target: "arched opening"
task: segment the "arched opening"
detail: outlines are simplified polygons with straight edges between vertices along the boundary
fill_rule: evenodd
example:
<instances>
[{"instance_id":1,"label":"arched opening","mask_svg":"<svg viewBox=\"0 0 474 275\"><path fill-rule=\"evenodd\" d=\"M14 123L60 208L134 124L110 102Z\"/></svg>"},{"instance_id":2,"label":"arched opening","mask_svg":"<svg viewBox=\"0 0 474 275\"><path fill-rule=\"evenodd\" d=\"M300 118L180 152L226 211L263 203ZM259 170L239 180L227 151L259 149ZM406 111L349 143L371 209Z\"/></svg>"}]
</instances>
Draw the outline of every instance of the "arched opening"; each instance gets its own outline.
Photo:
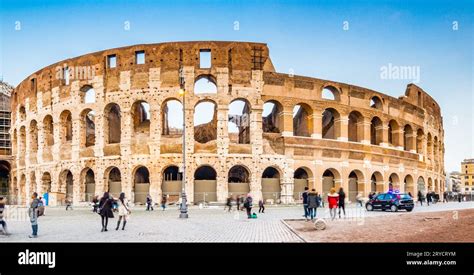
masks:
<instances>
[{"instance_id":1,"label":"arched opening","mask_svg":"<svg viewBox=\"0 0 474 275\"><path fill-rule=\"evenodd\" d=\"M250 115L251 111L250 104L246 100L238 99L233 101L229 106L228 125L228 130L230 142L234 143L243 144L250 144Z\"/></svg>"},{"instance_id":2,"label":"arched opening","mask_svg":"<svg viewBox=\"0 0 474 275\"><path fill-rule=\"evenodd\" d=\"M383 125L381 119L377 117L373 117L371 121L371 144L374 145L380 145L381 142L382 144L383 130Z\"/></svg>"},{"instance_id":3,"label":"arched opening","mask_svg":"<svg viewBox=\"0 0 474 275\"><path fill-rule=\"evenodd\" d=\"M354 170L349 174L348 181L348 198L350 202L356 202L356 198L359 192L363 193L365 189L364 182L364 177L362 172L358 170Z\"/></svg>"},{"instance_id":4,"label":"arched opening","mask_svg":"<svg viewBox=\"0 0 474 275\"><path fill-rule=\"evenodd\" d=\"M370 107L373 108L378 109L382 109L383 107L382 101L381 101L379 97L375 96L373 96L370 101Z\"/></svg>"},{"instance_id":5,"label":"arched opening","mask_svg":"<svg viewBox=\"0 0 474 275\"><path fill-rule=\"evenodd\" d=\"M325 139L337 139L340 135L340 116L338 112L334 109L332 108L328 108L323 111L322 116L322 138Z\"/></svg>"},{"instance_id":6,"label":"arched opening","mask_svg":"<svg viewBox=\"0 0 474 275\"><path fill-rule=\"evenodd\" d=\"M217 88L215 80L209 75L201 75L203 76L199 76L195 82L194 87L194 94L216 94L217 92Z\"/></svg>"},{"instance_id":7,"label":"arched opening","mask_svg":"<svg viewBox=\"0 0 474 275\"><path fill-rule=\"evenodd\" d=\"M20 144L20 153L19 151L20 157L20 161L24 166L24 160L26 152L26 127L24 126L23 125L20 129L19 136Z\"/></svg>"},{"instance_id":8,"label":"arched opening","mask_svg":"<svg viewBox=\"0 0 474 275\"><path fill-rule=\"evenodd\" d=\"M384 192L384 186L383 177L381 173L377 171L373 173L371 177L371 189L370 187L371 192Z\"/></svg>"},{"instance_id":9,"label":"arched opening","mask_svg":"<svg viewBox=\"0 0 474 275\"><path fill-rule=\"evenodd\" d=\"M180 101L174 99L170 99L164 102L161 117L162 115L162 135L167 136L178 137L182 135L183 129L183 107Z\"/></svg>"},{"instance_id":10,"label":"arched opening","mask_svg":"<svg viewBox=\"0 0 474 275\"><path fill-rule=\"evenodd\" d=\"M19 114L19 117L21 121L27 120L26 119L26 110L24 106L20 106L18 114Z\"/></svg>"},{"instance_id":11,"label":"arched opening","mask_svg":"<svg viewBox=\"0 0 474 275\"><path fill-rule=\"evenodd\" d=\"M388 125L388 143L391 145L396 147L401 146L400 141L399 135L400 137L400 128L398 123L394 120L390 120L389 124Z\"/></svg>"},{"instance_id":12,"label":"arched opening","mask_svg":"<svg viewBox=\"0 0 474 275\"><path fill-rule=\"evenodd\" d=\"M35 161L36 163L36 153L38 149L38 129L36 120L32 120L30 123L30 127L29 131L30 137L30 155Z\"/></svg>"},{"instance_id":13,"label":"arched opening","mask_svg":"<svg viewBox=\"0 0 474 275\"><path fill-rule=\"evenodd\" d=\"M57 196L57 205L61 205L65 203L65 200L69 200L71 201L73 200L74 190L74 184L73 175L71 171L69 170L65 170L61 172L59 179L59 188Z\"/></svg>"},{"instance_id":14,"label":"arched opening","mask_svg":"<svg viewBox=\"0 0 474 275\"><path fill-rule=\"evenodd\" d=\"M413 196L412 197L416 195L415 193L414 195L414 180L412 176L410 175L406 175L404 181L404 191L405 193L409 193Z\"/></svg>"},{"instance_id":15,"label":"arched opening","mask_svg":"<svg viewBox=\"0 0 474 275\"><path fill-rule=\"evenodd\" d=\"M106 106L104 111L105 117L104 123L105 129L104 133L105 143L108 144L121 143L121 115L120 108L116 103L111 103Z\"/></svg>"},{"instance_id":16,"label":"arched opening","mask_svg":"<svg viewBox=\"0 0 474 275\"><path fill-rule=\"evenodd\" d=\"M20 205L26 205L27 200L26 187L26 177L23 173L20 178L19 187L19 200L18 200Z\"/></svg>"},{"instance_id":17,"label":"arched opening","mask_svg":"<svg viewBox=\"0 0 474 275\"><path fill-rule=\"evenodd\" d=\"M60 126L61 124L60 133L61 143L70 143L72 140L72 115L70 111L66 110L61 113L60 118Z\"/></svg>"},{"instance_id":18,"label":"arched opening","mask_svg":"<svg viewBox=\"0 0 474 275\"><path fill-rule=\"evenodd\" d=\"M194 138L196 142L202 143L206 143L210 141L216 140L217 136L217 107L215 103L211 101L203 101L198 103L195 107L194 118Z\"/></svg>"},{"instance_id":19,"label":"arched opening","mask_svg":"<svg viewBox=\"0 0 474 275\"><path fill-rule=\"evenodd\" d=\"M432 178L428 178L428 190L426 191L431 192L434 190L433 187L433 182Z\"/></svg>"},{"instance_id":20,"label":"arched opening","mask_svg":"<svg viewBox=\"0 0 474 275\"><path fill-rule=\"evenodd\" d=\"M43 123L44 141L45 146L44 150L46 150L47 151L50 146L54 145L54 137L53 120L51 115L46 115L43 121Z\"/></svg>"},{"instance_id":21,"label":"arched opening","mask_svg":"<svg viewBox=\"0 0 474 275\"><path fill-rule=\"evenodd\" d=\"M418 154L423 154L423 148L424 134L422 129L418 129L417 132L416 145L416 149Z\"/></svg>"},{"instance_id":22,"label":"arched opening","mask_svg":"<svg viewBox=\"0 0 474 275\"><path fill-rule=\"evenodd\" d=\"M108 189L106 189L114 198L118 198L120 194L122 191L121 178L121 174L120 170L116 167L111 167L106 170L110 171L106 176L107 181Z\"/></svg>"},{"instance_id":23,"label":"arched opening","mask_svg":"<svg viewBox=\"0 0 474 275\"><path fill-rule=\"evenodd\" d=\"M338 89L332 86L327 86L323 88L321 96L322 99L331 100L339 100L339 97L340 93Z\"/></svg>"},{"instance_id":24,"label":"arched opening","mask_svg":"<svg viewBox=\"0 0 474 275\"><path fill-rule=\"evenodd\" d=\"M241 165L235 165L229 170L228 177L228 191L230 196L236 196L248 194L250 191L250 174L247 168Z\"/></svg>"},{"instance_id":25,"label":"arched opening","mask_svg":"<svg viewBox=\"0 0 474 275\"><path fill-rule=\"evenodd\" d=\"M135 203L144 204L146 203L146 199L147 195L149 195L150 184L149 175L149 170L145 167L143 166L137 169L136 170L134 176L134 201Z\"/></svg>"},{"instance_id":26,"label":"arched opening","mask_svg":"<svg viewBox=\"0 0 474 275\"><path fill-rule=\"evenodd\" d=\"M95 112L89 109L85 109L81 114L81 146L83 147L87 147L94 146L95 144Z\"/></svg>"},{"instance_id":27,"label":"arched opening","mask_svg":"<svg viewBox=\"0 0 474 275\"><path fill-rule=\"evenodd\" d=\"M313 129L312 124L313 126L312 110L310 106L306 104L297 104L293 109L293 135L296 136L301 136L310 137L313 131Z\"/></svg>"},{"instance_id":28,"label":"arched opening","mask_svg":"<svg viewBox=\"0 0 474 275\"><path fill-rule=\"evenodd\" d=\"M168 202L175 202L179 200L179 196L182 188L182 174L179 170L179 166L172 165L163 170L162 177L163 177L162 182L162 194L168 198Z\"/></svg>"},{"instance_id":29,"label":"arched opening","mask_svg":"<svg viewBox=\"0 0 474 275\"><path fill-rule=\"evenodd\" d=\"M437 165L438 163L438 139L436 135L433 140L433 160L434 160Z\"/></svg>"},{"instance_id":30,"label":"arched opening","mask_svg":"<svg viewBox=\"0 0 474 275\"><path fill-rule=\"evenodd\" d=\"M133 124L133 128L135 133L149 134L150 130L150 108L149 104L145 101L136 101L132 106L131 113Z\"/></svg>"},{"instance_id":31,"label":"arched opening","mask_svg":"<svg viewBox=\"0 0 474 275\"><path fill-rule=\"evenodd\" d=\"M411 126L407 124L404 128L404 149L405 151L409 151L414 150L413 137L413 130Z\"/></svg>"},{"instance_id":32,"label":"arched opening","mask_svg":"<svg viewBox=\"0 0 474 275\"><path fill-rule=\"evenodd\" d=\"M388 188L390 192L391 191L400 190L400 183L399 176L397 174L393 173L389 176Z\"/></svg>"},{"instance_id":33,"label":"arched opening","mask_svg":"<svg viewBox=\"0 0 474 275\"><path fill-rule=\"evenodd\" d=\"M42 176L41 181L42 184L40 193L47 201L48 195L51 191L51 176L49 172L44 172Z\"/></svg>"},{"instance_id":34,"label":"arched opening","mask_svg":"<svg viewBox=\"0 0 474 275\"><path fill-rule=\"evenodd\" d=\"M36 175L34 171L30 172L30 193L37 192L41 191L40 190L40 186L36 181ZM38 194L39 198L41 195L39 192Z\"/></svg>"},{"instance_id":35,"label":"arched opening","mask_svg":"<svg viewBox=\"0 0 474 275\"><path fill-rule=\"evenodd\" d=\"M322 189L323 193L322 198L326 200L331 188L336 188L336 192L337 190L340 186L340 173L335 169L331 168L325 170L322 177Z\"/></svg>"},{"instance_id":36,"label":"arched opening","mask_svg":"<svg viewBox=\"0 0 474 275\"><path fill-rule=\"evenodd\" d=\"M295 201L301 200L300 199L302 195L305 190L305 186L309 188L310 170L305 167L301 167L297 169L296 169L294 173L294 178L293 197Z\"/></svg>"},{"instance_id":37,"label":"arched opening","mask_svg":"<svg viewBox=\"0 0 474 275\"><path fill-rule=\"evenodd\" d=\"M272 167L267 167L262 174L262 194L263 200L271 204L276 203L280 203L281 192L280 177L280 172L276 169Z\"/></svg>"},{"instance_id":38,"label":"arched opening","mask_svg":"<svg viewBox=\"0 0 474 275\"><path fill-rule=\"evenodd\" d=\"M205 165L200 167L195 171L194 176L194 203L197 204L203 202L213 202L217 201L217 174L215 170L210 166Z\"/></svg>"},{"instance_id":39,"label":"arched opening","mask_svg":"<svg viewBox=\"0 0 474 275\"><path fill-rule=\"evenodd\" d=\"M425 182L423 177L420 176L417 181L417 187L418 191L422 193L423 194L425 194L426 190ZM414 193L413 195L415 195Z\"/></svg>"},{"instance_id":40,"label":"arched opening","mask_svg":"<svg viewBox=\"0 0 474 275\"><path fill-rule=\"evenodd\" d=\"M432 160L433 158L433 143L431 133L428 133L427 142L427 156L429 160Z\"/></svg>"},{"instance_id":41,"label":"arched opening","mask_svg":"<svg viewBox=\"0 0 474 275\"><path fill-rule=\"evenodd\" d=\"M95 195L95 175L92 169L88 168L86 168L82 171L81 175L83 186L81 186L81 191L83 192L83 196L81 196L81 200L83 201L90 202L92 201Z\"/></svg>"},{"instance_id":42,"label":"arched opening","mask_svg":"<svg viewBox=\"0 0 474 275\"><path fill-rule=\"evenodd\" d=\"M262 118L262 128L264 133L280 133L283 129L283 120L282 116L283 108L281 104L276 101L272 100L264 103L263 107Z\"/></svg>"},{"instance_id":43,"label":"arched opening","mask_svg":"<svg viewBox=\"0 0 474 275\"><path fill-rule=\"evenodd\" d=\"M437 194L439 194L439 184L438 179L435 179L434 188L434 192Z\"/></svg>"},{"instance_id":44,"label":"arched opening","mask_svg":"<svg viewBox=\"0 0 474 275\"><path fill-rule=\"evenodd\" d=\"M363 138L364 133L363 124L363 117L360 112L354 111L353 111L349 114L348 119L349 119L348 124L348 140L352 142L361 142Z\"/></svg>"},{"instance_id":45,"label":"arched opening","mask_svg":"<svg viewBox=\"0 0 474 275\"><path fill-rule=\"evenodd\" d=\"M88 104L91 103L96 103L95 92L92 86L88 85L85 85L80 89L81 93L81 99L82 103Z\"/></svg>"},{"instance_id":46,"label":"arched opening","mask_svg":"<svg viewBox=\"0 0 474 275\"><path fill-rule=\"evenodd\" d=\"M9 191L10 181L10 176L11 166L9 162L7 161L1 160L0 163L0 195L4 196L9 197L10 189Z\"/></svg>"}]
</instances>

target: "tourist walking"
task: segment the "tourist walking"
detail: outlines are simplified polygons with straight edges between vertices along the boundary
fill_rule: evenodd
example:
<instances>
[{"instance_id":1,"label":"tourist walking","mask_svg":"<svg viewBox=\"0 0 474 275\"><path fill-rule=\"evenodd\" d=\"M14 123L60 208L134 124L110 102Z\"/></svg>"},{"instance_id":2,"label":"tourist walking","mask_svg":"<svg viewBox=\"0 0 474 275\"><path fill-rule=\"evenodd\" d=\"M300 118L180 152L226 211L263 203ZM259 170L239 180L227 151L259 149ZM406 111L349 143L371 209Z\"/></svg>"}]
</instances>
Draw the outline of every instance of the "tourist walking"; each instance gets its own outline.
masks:
<instances>
[{"instance_id":1,"label":"tourist walking","mask_svg":"<svg viewBox=\"0 0 474 275\"><path fill-rule=\"evenodd\" d=\"M458 202L461 203L462 201L462 197L461 193L458 193Z\"/></svg>"},{"instance_id":2,"label":"tourist walking","mask_svg":"<svg viewBox=\"0 0 474 275\"><path fill-rule=\"evenodd\" d=\"M162 211L165 211L166 207L167 200L167 196L165 195L162 196L161 205ZM181 202L180 204L180 209L181 207Z\"/></svg>"},{"instance_id":3,"label":"tourist walking","mask_svg":"<svg viewBox=\"0 0 474 275\"><path fill-rule=\"evenodd\" d=\"M308 216L308 204L307 200L308 196L308 192L309 188L308 187L304 187L304 192L302 194L302 199L304 211L304 216L307 220Z\"/></svg>"},{"instance_id":4,"label":"tourist walking","mask_svg":"<svg viewBox=\"0 0 474 275\"><path fill-rule=\"evenodd\" d=\"M264 205L264 201L265 200L261 199L259 201L259 213L264 213L265 209Z\"/></svg>"},{"instance_id":5,"label":"tourist walking","mask_svg":"<svg viewBox=\"0 0 474 275\"><path fill-rule=\"evenodd\" d=\"M341 208L343 211L344 217L346 216L345 207L345 198L346 196L344 192L342 186L339 190L338 195L339 193L338 207L339 209L338 214L340 219L341 217Z\"/></svg>"},{"instance_id":6,"label":"tourist walking","mask_svg":"<svg viewBox=\"0 0 474 275\"><path fill-rule=\"evenodd\" d=\"M147 206L146 211L151 211L149 210L153 211L154 210L153 206L153 202L151 197L150 194L147 194L146 200L146 204Z\"/></svg>"},{"instance_id":7,"label":"tourist walking","mask_svg":"<svg viewBox=\"0 0 474 275\"><path fill-rule=\"evenodd\" d=\"M2 227L3 233L6 235L8 235L7 225L5 220L4 219L5 204L6 204L4 197L0 197L0 224Z\"/></svg>"},{"instance_id":8,"label":"tourist walking","mask_svg":"<svg viewBox=\"0 0 474 275\"><path fill-rule=\"evenodd\" d=\"M417 198L418 196L418 202L420 202L420 205L423 206L423 196L421 191L418 191Z\"/></svg>"},{"instance_id":9,"label":"tourist walking","mask_svg":"<svg viewBox=\"0 0 474 275\"><path fill-rule=\"evenodd\" d=\"M66 205L66 211L68 211L69 207L72 211L73 210L72 205L72 200L69 196L68 199L67 197L65 201Z\"/></svg>"},{"instance_id":10,"label":"tourist walking","mask_svg":"<svg viewBox=\"0 0 474 275\"><path fill-rule=\"evenodd\" d=\"M241 196L239 196L241 195L237 196L236 200L236 204L237 210L240 210L241 200L240 202Z\"/></svg>"},{"instance_id":11,"label":"tourist walking","mask_svg":"<svg viewBox=\"0 0 474 275\"><path fill-rule=\"evenodd\" d=\"M324 200L322 200L321 194L316 195L318 196L319 203L318 207L323 207L324 209Z\"/></svg>"},{"instance_id":12,"label":"tourist walking","mask_svg":"<svg viewBox=\"0 0 474 275\"><path fill-rule=\"evenodd\" d=\"M231 196L228 196L226 200L226 203L224 207L224 212L227 208L229 213L230 212L232 207L232 200Z\"/></svg>"},{"instance_id":13,"label":"tourist walking","mask_svg":"<svg viewBox=\"0 0 474 275\"><path fill-rule=\"evenodd\" d=\"M113 200L111 196L110 196L108 192L105 192L102 198L100 199L99 204L99 212L98 212L101 217L102 224L102 228L101 232L107 231L108 221L109 218L114 218L113 212L112 209Z\"/></svg>"},{"instance_id":14,"label":"tourist walking","mask_svg":"<svg viewBox=\"0 0 474 275\"><path fill-rule=\"evenodd\" d=\"M448 202L447 196L448 198L448 194L445 190L445 192L443 192L443 202L446 203Z\"/></svg>"},{"instance_id":15,"label":"tourist walking","mask_svg":"<svg viewBox=\"0 0 474 275\"><path fill-rule=\"evenodd\" d=\"M248 193L244 203L244 207L246 210L248 218L251 218L251 212L253 200L250 193Z\"/></svg>"},{"instance_id":16,"label":"tourist walking","mask_svg":"<svg viewBox=\"0 0 474 275\"><path fill-rule=\"evenodd\" d=\"M338 208L339 195L336 191L335 188L331 188L330 191L330 193L328 195L328 202L330 213L331 219L334 220L336 216L337 206Z\"/></svg>"},{"instance_id":17,"label":"tourist walking","mask_svg":"<svg viewBox=\"0 0 474 275\"><path fill-rule=\"evenodd\" d=\"M363 207L363 197L362 192L359 192L357 196L356 197L356 201L359 206L360 204L360 207Z\"/></svg>"},{"instance_id":18,"label":"tourist walking","mask_svg":"<svg viewBox=\"0 0 474 275\"><path fill-rule=\"evenodd\" d=\"M92 213L93 211L93 213L97 213L99 205L99 200L98 195L95 195L92 201L93 207Z\"/></svg>"},{"instance_id":19,"label":"tourist walking","mask_svg":"<svg viewBox=\"0 0 474 275\"><path fill-rule=\"evenodd\" d=\"M119 198L117 202L118 204L118 209L119 221L118 219L116 230L118 230L120 226L120 224L123 218L123 223L122 230L124 230L126 225L128 216L131 214L131 211L129 210L128 201L125 197L125 193L123 192L121 192Z\"/></svg>"},{"instance_id":20,"label":"tourist walking","mask_svg":"<svg viewBox=\"0 0 474 275\"><path fill-rule=\"evenodd\" d=\"M433 195L429 192L427 192L426 198L427 202L427 206L429 206L431 201L431 196Z\"/></svg>"},{"instance_id":21,"label":"tourist walking","mask_svg":"<svg viewBox=\"0 0 474 275\"><path fill-rule=\"evenodd\" d=\"M28 212L29 215L32 228L32 234L28 236L31 238L37 238L38 230L38 219L39 215L38 208L40 202L38 198L38 193L34 192L31 198L32 198Z\"/></svg>"},{"instance_id":22,"label":"tourist walking","mask_svg":"<svg viewBox=\"0 0 474 275\"><path fill-rule=\"evenodd\" d=\"M309 218L313 221L317 214L317 208L319 207L320 203L320 197L318 193L314 191L316 190L314 189L312 189L310 193L308 195L308 210ZM308 217L306 220L308 221Z\"/></svg>"}]
</instances>

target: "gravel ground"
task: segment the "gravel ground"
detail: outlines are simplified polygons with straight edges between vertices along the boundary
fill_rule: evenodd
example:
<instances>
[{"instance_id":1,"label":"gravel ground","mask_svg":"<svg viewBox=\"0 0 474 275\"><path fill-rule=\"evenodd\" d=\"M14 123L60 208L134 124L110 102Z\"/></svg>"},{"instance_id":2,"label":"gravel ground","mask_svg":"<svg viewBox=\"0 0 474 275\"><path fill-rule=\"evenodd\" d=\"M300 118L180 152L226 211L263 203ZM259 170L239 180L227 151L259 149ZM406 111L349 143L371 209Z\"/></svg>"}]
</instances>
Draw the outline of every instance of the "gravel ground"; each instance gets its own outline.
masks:
<instances>
[{"instance_id":1,"label":"gravel ground","mask_svg":"<svg viewBox=\"0 0 474 275\"><path fill-rule=\"evenodd\" d=\"M356 238L358 228L366 228L357 224L362 222L375 224L386 220L389 216L391 220L398 219L400 223L394 226L390 223L385 232L392 232L398 234L411 224L416 213L426 213L467 208L474 208L474 203L470 202L456 203L452 202L444 204L440 203L430 206L416 207L412 213L394 213L377 211L368 212L353 205L348 206L346 220L332 223L325 232L310 232L295 234L282 220L295 220L302 219L303 210L301 206L268 206L265 214L259 214L257 219L248 220L243 212L234 212L228 213L221 208L205 208L191 207L189 211L189 219L183 221L178 218L179 212L176 207L169 208L165 211L157 210L150 212L146 212L143 207L134 207L125 231L115 231L117 218L109 219L109 232L100 232L101 227L99 215L93 213L87 208L77 208L67 212L62 208L46 208L46 216L39 218L39 238L30 240L27 236L31 233L30 223L26 215L22 214L25 209L9 209L9 214L16 214L16 217L8 215L6 218L11 235L0 235L0 242L176 242L302 242L300 234L308 241L343 241L347 240L374 241L380 241L370 237L369 229L359 230L362 236ZM321 208L318 212L318 217L328 217L327 209ZM308 227L310 223L287 221L296 228L302 224ZM456 223L462 225L470 225L464 219L464 215L459 214L460 220ZM429 221L423 223L430 224L434 227L439 221ZM472 232L472 222L471 229L464 228L465 232ZM457 225L453 221L450 225ZM433 241L439 241L433 237ZM351 230L355 230L353 235Z\"/></svg>"}]
</instances>

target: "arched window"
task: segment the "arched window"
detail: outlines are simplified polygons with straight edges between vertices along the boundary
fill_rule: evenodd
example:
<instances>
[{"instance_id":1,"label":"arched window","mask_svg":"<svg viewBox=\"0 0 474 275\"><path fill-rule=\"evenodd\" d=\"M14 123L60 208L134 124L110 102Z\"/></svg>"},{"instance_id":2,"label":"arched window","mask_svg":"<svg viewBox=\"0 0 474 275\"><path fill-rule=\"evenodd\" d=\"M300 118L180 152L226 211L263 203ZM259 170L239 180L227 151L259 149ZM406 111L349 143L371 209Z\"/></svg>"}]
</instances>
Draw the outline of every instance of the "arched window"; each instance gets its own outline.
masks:
<instances>
[{"instance_id":1,"label":"arched window","mask_svg":"<svg viewBox=\"0 0 474 275\"><path fill-rule=\"evenodd\" d=\"M404 150L408 151L413 150L414 150L413 137L413 132L412 128L408 123L404 128Z\"/></svg>"},{"instance_id":2,"label":"arched window","mask_svg":"<svg viewBox=\"0 0 474 275\"><path fill-rule=\"evenodd\" d=\"M322 138L325 139L337 139L340 135L340 116L338 112L334 109L330 108L323 110L322 117Z\"/></svg>"},{"instance_id":3,"label":"arched window","mask_svg":"<svg viewBox=\"0 0 474 275\"><path fill-rule=\"evenodd\" d=\"M54 137L53 120L51 115L46 115L43 121L44 141L46 147L51 146L54 144Z\"/></svg>"},{"instance_id":4,"label":"arched window","mask_svg":"<svg viewBox=\"0 0 474 275\"><path fill-rule=\"evenodd\" d=\"M380 118L376 117L373 117L371 121L371 144L376 145L380 145L381 141L382 143L383 127L382 122Z\"/></svg>"},{"instance_id":5,"label":"arched window","mask_svg":"<svg viewBox=\"0 0 474 275\"><path fill-rule=\"evenodd\" d=\"M87 109L82 112L81 117L81 146L86 147L92 146L95 145L95 112L89 109Z\"/></svg>"},{"instance_id":6,"label":"arched window","mask_svg":"<svg viewBox=\"0 0 474 275\"><path fill-rule=\"evenodd\" d=\"M282 106L279 102L275 101L269 101L264 103L263 107L262 118L262 124L263 132L270 133L280 133L283 129L283 119L281 118L281 114L283 110Z\"/></svg>"},{"instance_id":7,"label":"arched window","mask_svg":"<svg viewBox=\"0 0 474 275\"><path fill-rule=\"evenodd\" d=\"M322 99L331 100L339 100L339 95L340 93L338 89L332 86L325 86L327 87L323 88L322 93L321 95Z\"/></svg>"},{"instance_id":8,"label":"arched window","mask_svg":"<svg viewBox=\"0 0 474 275\"><path fill-rule=\"evenodd\" d=\"M215 103L211 101L203 101L198 103L195 107L194 118L194 138L197 142L202 143L206 143L213 140L216 140L217 136L217 107Z\"/></svg>"},{"instance_id":9,"label":"arched window","mask_svg":"<svg viewBox=\"0 0 474 275\"><path fill-rule=\"evenodd\" d=\"M310 137L313 131L313 125L312 110L310 106L306 104L301 103L296 105L293 110L293 135L296 136L303 136Z\"/></svg>"},{"instance_id":10,"label":"arched window","mask_svg":"<svg viewBox=\"0 0 474 275\"><path fill-rule=\"evenodd\" d=\"M95 92L92 86L88 85L85 85L80 89L81 93L82 102L86 104L92 103L96 103Z\"/></svg>"},{"instance_id":11,"label":"arched window","mask_svg":"<svg viewBox=\"0 0 474 275\"><path fill-rule=\"evenodd\" d=\"M352 142L360 142L362 141L364 132L363 127L363 119L362 114L356 111L353 111L349 114L348 119L349 119L348 124L348 140Z\"/></svg>"},{"instance_id":12,"label":"arched window","mask_svg":"<svg viewBox=\"0 0 474 275\"><path fill-rule=\"evenodd\" d=\"M163 105L162 114L162 135L168 136L169 135L173 136L174 135L182 135L183 127L183 107L180 101L175 99L171 99L166 101Z\"/></svg>"},{"instance_id":13,"label":"arched window","mask_svg":"<svg viewBox=\"0 0 474 275\"><path fill-rule=\"evenodd\" d=\"M211 93L212 94L216 94L217 92L217 87L215 81L212 77L208 75L206 75L198 77L194 85L194 94L207 94Z\"/></svg>"},{"instance_id":14,"label":"arched window","mask_svg":"<svg viewBox=\"0 0 474 275\"><path fill-rule=\"evenodd\" d=\"M60 117L61 133L60 137L62 142L68 142L72 140L72 117L71 112L66 110L61 113Z\"/></svg>"},{"instance_id":15,"label":"arched window","mask_svg":"<svg viewBox=\"0 0 474 275\"><path fill-rule=\"evenodd\" d=\"M373 108L378 109L382 109L383 107L382 101L381 101L379 97L375 96L373 96L370 101L370 107Z\"/></svg>"},{"instance_id":16,"label":"arched window","mask_svg":"<svg viewBox=\"0 0 474 275\"><path fill-rule=\"evenodd\" d=\"M106 106L105 111L105 132L106 144L112 144L121 142L121 117L120 108L116 103L111 103Z\"/></svg>"},{"instance_id":17,"label":"arched window","mask_svg":"<svg viewBox=\"0 0 474 275\"><path fill-rule=\"evenodd\" d=\"M249 103L246 100L238 99L233 101L229 106L229 117L228 130L230 141L234 143L245 144L250 144L250 115L251 111Z\"/></svg>"},{"instance_id":18,"label":"arched window","mask_svg":"<svg viewBox=\"0 0 474 275\"><path fill-rule=\"evenodd\" d=\"M131 112L133 123L134 130L135 132L144 133L149 133L150 131L150 108L149 104L145 101L138 101L133 104Z\"/></svg>"}]
</instances>

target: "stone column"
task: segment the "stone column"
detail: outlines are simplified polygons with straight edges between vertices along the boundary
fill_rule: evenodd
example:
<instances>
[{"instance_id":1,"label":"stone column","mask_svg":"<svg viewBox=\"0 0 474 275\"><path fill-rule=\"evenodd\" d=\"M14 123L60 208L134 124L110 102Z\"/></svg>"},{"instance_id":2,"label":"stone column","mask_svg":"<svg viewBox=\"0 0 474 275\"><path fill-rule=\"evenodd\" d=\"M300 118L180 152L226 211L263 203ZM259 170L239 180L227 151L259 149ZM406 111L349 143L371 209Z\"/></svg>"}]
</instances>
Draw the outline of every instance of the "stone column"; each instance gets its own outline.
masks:
<instances>
[{"instance_id":1,"label":"stone column","mask_svg":"<svg viewBox=\"0 0 474 275\"><path fill-rule=\"evenodd\" d=\"M121 110L121 141L120 145L121 153L122 158L127 159L126 157L131 155L131 137L133 130L133 123L131 113L129 109L125 110Z\"/></svg>"},{"instance_id":2,"label":"stone column","mask_svg":"<svg viewBox=\"0 0 474 275\"><path fill-rule=\"evenodd\" d=\"M337 140L344 141L348 141L348 128L349 120L348 116L342 116L338 119L335 119L335 134L337 138Z\"/></svg>"},{"instance_id":3,"label":"stone column","mask_svg":"<svg viewBox=\"0 0 474 275\"><path fill-rule=\"evenodd\" d=\"M72 151L71 154L72 160L77 160L80 158L80 154L81 130L81 122L80 117L76 116L80 114L75 114L75 115L72 119L72 136L71 147Z\"/></svg>"},{"instance_id":4,"label":"stone column","mask_svg":"<svg viewBox=\"0 0 474 275\"><path fill-rule=\"evenodd\" d=\"M282 136L293 136L293 106L288 105L284 105L283 108L283 127Z\"/></svg>"},{"instance_id":5,"label":"stone column","mask_svg":"<svg viewBox=\"0 0 474 275\"><path fill-rule=\"evenodd\" d=\"M361 143L363 144L367 144L367 145L371 144L371 122L370 118L366 117L363 117L363 119L361 123L361 125L363 129L363 134L361 138Z\"/></svg>"},{"instance_id":6,"label":"stone column","mask_svg":"<svg viewBox=\"0 0 474 275\"><path fill-rule=\"evenodd\" d=\"M153 102L150 106L150 142L149 140L150 155L154 156L158 156L160 153L160 145L162 129L161 121L161 117L162 105L157 103L158 102Z\"/></svg>"},{"instance_id":7,"label":"stone column","mask_svg":"<svg viewBox=\"0 0 474 275\"><path fill-rule=\"evenodd\" d=\"M104 110L102 109L103 110L98 110L96 114L94 119L95 127L95 140L94 151L94 155L96 158L100 158L104 156L104 151L103 151L105 144L105 133L104 135L105 119Z\"/></svg>"},{"instance_id":8,"label":"stone column","mask_svg":"<svg viewBox=\"0 0 474 275\"><path fill-rule=\"evenodd\" d=\"M395 136L392 141L394 145L395 145L398 150L404 150L404 131L403 129L399 129L399 130L392 131L392 132L394 135Z\"/></svg>"},{"instance_id":9,"label":"stone column","mask_svg":"<svg viewBox=\"0 0 474 275\"><path fill-rule=\"evenodd\" d=\"M318 109L315 109L312 116L313 127L313 132L311 135L312 138L321 139L322 137L322 111Z\"/></svg>"},{"instance_id":10,"label":"stone column","mask_svg":"<svg viewBox=\"0 0 474 275\"><path fill-rule=\"evenodd\" d=\"M217 155L220 156L224 156L228 154L229 146L230 138L229 140L228 127L228 105L226 104L224 105L218 105L217 108L217 141L216 139L217 147Z\"/></svg>"},{"instance_id":11,"label":"stone column","mask_svg":"<svg viewBox=\"0 0 474 275\"><path fill-rule=\"evenodd\" d=\"M383 125L381 126L377 126L376 129L377 135L381 134L381 141L379 145L384 147L388 147L388 126Z\"/></svg>"}]
</instances>

